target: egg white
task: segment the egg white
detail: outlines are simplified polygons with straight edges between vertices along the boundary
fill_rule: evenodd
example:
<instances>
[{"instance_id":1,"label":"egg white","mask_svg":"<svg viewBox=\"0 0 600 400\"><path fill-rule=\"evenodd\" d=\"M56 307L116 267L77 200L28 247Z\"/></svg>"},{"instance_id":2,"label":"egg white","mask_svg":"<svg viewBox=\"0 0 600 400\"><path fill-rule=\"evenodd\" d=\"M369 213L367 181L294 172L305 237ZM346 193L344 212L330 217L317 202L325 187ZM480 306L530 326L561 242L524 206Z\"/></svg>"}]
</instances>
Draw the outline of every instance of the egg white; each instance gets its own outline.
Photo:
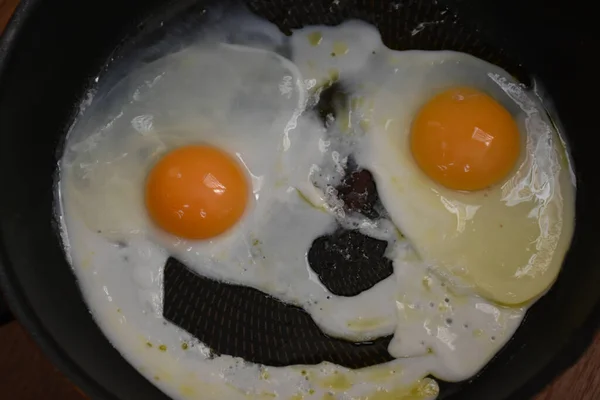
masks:
<instances>
[{"instance_id":1,"label":"egg white","mask_svg":"<svg viewBox=\"0 0 600 400\"><path fill-rule=\"evenodd\" d=\"M355 340L367 340L393 332L396 317L393 299L394 287L391 280L381 283L376 290L351 298L335 296L324 287L308 265L306 255L314 239L336 229L335 216L305 200L317 190L310 181L311 172L321 163L326 151L322 146L324 130L320 122L310 115L302 116L306 102L306 91L302 77L292 63L273 52L236 45L223 44L192 47L149 64L129 77L95 108L109 109L124 98L120 88L135 88L131 101L118 113L119 117L95 134L85 137L89 125L82 124L71 134L63 174L64 198L89 228L105 237L128 245L137 236L161 245L165 251L202 275L218 280L257 288L282 300L305 308L327 334ZM210 240L196 241L175 237L154 227L145 212L143 197L145 176L159 157L170 149L190 143L209 143L235 155L251 180L253 197L243 218L228 232ZM369 329L355 329L351 322L369 313L382 322ZM387 300L374 312L370 310L374 298ZM137 247L151 247L138 240Z\"/></svg>"},{"instance_id":2,"label":"egg white","mask_svg":"<svg viewBox=\"0 0 600 400\"><path fill-rule=\"evenodd\" d=\"M574 187L570 179L570 170L562 159L563 150L557 134L546 116L541 102L514 81L505 71L468 55L450 52L405 52L392 54L389 62L378 60L376 88L370 93L374 101L372 111L366 111L371 121L367 129L365 149L356 158L373 172L381 187L382 200L393 220L406 235L420 255L431 265L442 269L472 284L480 294L499 303L511 305L523 304L541 295L556 278L571 238L574 215ZM434 94L449 87L461 85L475 87L493 96L513 114L522 134L521 157L515 169L506 180L480 192L464 193L449 190L427 178L417 166L410 152L409 139L411 121L421 105ZM360 76L356 82L365 82Z\"/></svg>"},{"instance_id":3,"label":"egg white","mask_svg":"<svg viewBox=\"0 0 600 400\"><path fill-rule=\"evenodd\" d=\"M457 269L438 265L441 258L454 262L451 252L427 235L431 229L452 234L471 210L463 199L433 186L439 197L432 197L432 186L412 165L399 135L392 134L424 100L444 86L465 83L486 90L518 117L527 105L539 110L537 102L523 102L522 91L505 72L466 55L443 52L393 52L383 46L376 28L355 20L336 27L306 27L287 38L273 25L249 15L225 13L206 28L186 36L187 47L150 63L139 61L108 76L69 134L61 167L61 211L68 253L94 318L117 349L147 378L175 399L269 398L302 399L398 399L409 393L433 400L440 389L428 374L450 381L466 379L478 372L509 339L522 320L528 304L507 308L483 297L477 282ZM315 366L265 367L227 356L212 357L208 348L162 318L162 272L169 255L178 258L200 274L215 279L255 287L282 300L305 308L326 334L360 341L394 333L389 350L398 359L382 365L354 371L326 363ZM207 242L186 241L160 232L150 223L143 207L143 181L152 164L169 149L195 142L215 145L237 157L253 185L250 206L239 224L225 234ZM394 274L356 297L331 296L308 265L305 257L313 240L336 229L337 224L389 242L387 257L394 259ZM373 172L385 211L382 218L374 221L344 209L334 188L342 181L349 158ZM554 152L556 139L533 141L523 138L529 158L521 161L522 173L532 166L559 172L558 180L536 181L538 189L554 184L554 196L563 195L565 228L558 243L563 246L569 235L569 207L573 193L564 190L568 168ZM327 130L310 110L330 80L340 79L350 94L350 101ZM506 193L524 194L523 179L517 179ZM525 112L526 129L535 128L540 120ZM162 44L166 49L181 48L179 40ZM442 194L456 212L440 207ZM291 62L273 51L291 53ZM394 183L402 173L403 191ZM398 121L388 123L390 112Z\"/></svg>"},{"instance_id":4,"label":"egg white","mask_svg":"<svg viewBox=\"0 0 600 400\"><path fill-rule=\"evenodd\" d=\"M397 326L389 350L395 357L412 357L434 353L439 362L430 372L440 378L451 381L466 379L479 371L510 338L524 317L528 305L550 286L557 274L572 235L574 190L570 169L557 133L548 119L540 99L517 83L506 71L469 55L455 52L393 51L383 46L378 32L366 23L351 21L336 27L308 27L293 38L293 60L306 77L326 85L333 71L348 99L336 111L336 120L329 132L329 151L337 153L340 159L353 158L359 166L372 172L387 216L408 240L397 244L393 254L396 285ZM479 193L463 193L446 189L429 179L414 162L408 141L412 119L425 102L439 92L454 86L472 86L487 93L501 103L514 117L522 134L522 150L518 165L505 182ZM335 54L335 48L347 46L347 54ZM498 303L515 305L506 308Z\"/></svg>"},{"instance_id":5,"label":"egg white","mask_svg":"<svg viewBox=\"0 0 600 400\"><path fill-rule=\"evenodd\" d=\"M122 71L107 76L69 134L61 164L60 200L65 242L69 256L95 320L118 350L150 380L174 398L253 398L280 396L284 398L315 398L342 391L352 396L395 397L418 390L426 400L437 396L437 383L425 377L430 356L415 360L398 360L380 367L355 371L325 363L317 366L274 368L255 365L225 355L212 359L209 349L162 318L162 272L167 257L175 256L200 273L213 278L253 286L289 302L304 306L324 331L336 336L360 340L393 333L396 318L394 278L383 281L372 289L352 298L331 297L306 263L306 253L313 239L332 230L345 216L339 211L310 201L322 198L324 193L312 183L316 172L337 182L342 177L339 158L329 152L324 128L315 116L304 112L305 92L315 86L315 80L303 80L292 63L269 51L286 39L273 36L273 25L247 17L242 25L272 33L264 40L255 35L255 49L228 44L215 45L224 35L220 31L186 49L147 64L135 62L123 80L115 84ZM142 181L153 163L170 148L197 142L213 144L236 156L252 181L253 197L248 211L235 228L210 242L190 242L162 233L153 227L143 210ZM357 227L379 238L395 240L394 227L355 216L347 216L346 226Z\"/></svg>"}]
</instances>

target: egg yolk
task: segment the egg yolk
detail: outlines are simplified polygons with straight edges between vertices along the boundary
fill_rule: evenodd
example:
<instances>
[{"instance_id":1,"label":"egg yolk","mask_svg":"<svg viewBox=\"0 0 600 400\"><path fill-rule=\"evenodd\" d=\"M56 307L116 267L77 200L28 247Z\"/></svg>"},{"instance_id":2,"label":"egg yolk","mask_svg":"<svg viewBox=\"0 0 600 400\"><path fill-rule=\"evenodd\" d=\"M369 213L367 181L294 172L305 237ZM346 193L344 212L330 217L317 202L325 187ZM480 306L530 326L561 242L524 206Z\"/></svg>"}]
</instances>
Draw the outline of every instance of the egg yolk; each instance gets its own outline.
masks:
<instances>
[{"instance_id":1,"label":"egg yolk","mask_svg":"<svg viewBox=\"0 0 600 400\"><path fill-rule=\"evenodd\" d=\"M191 239L206 239L214 237L228 230L240 220L247 205L249 193L248 181L242 168L234 158L217 148L204 145L190 145L173 150L160 159L150 172L146 180L145 197L145 204L151 219L162 229L176 236Z\"/></svg>"},{"instance_id":2,"label":"egg yolk","mask_svg":"<svg viewBox=\"0 0 600 400\"><path fill-rule=\"evenodd\" d=\"M457 87L445 91L433 97L420 109L412 125L410 141L412 154L420 168L432 179L442 185L454 190L473 191L486 188L502 180L513 168L519 155L519 131L516 123L508 111L490 96L473 88Z\"/></svg>"}]
</instances>

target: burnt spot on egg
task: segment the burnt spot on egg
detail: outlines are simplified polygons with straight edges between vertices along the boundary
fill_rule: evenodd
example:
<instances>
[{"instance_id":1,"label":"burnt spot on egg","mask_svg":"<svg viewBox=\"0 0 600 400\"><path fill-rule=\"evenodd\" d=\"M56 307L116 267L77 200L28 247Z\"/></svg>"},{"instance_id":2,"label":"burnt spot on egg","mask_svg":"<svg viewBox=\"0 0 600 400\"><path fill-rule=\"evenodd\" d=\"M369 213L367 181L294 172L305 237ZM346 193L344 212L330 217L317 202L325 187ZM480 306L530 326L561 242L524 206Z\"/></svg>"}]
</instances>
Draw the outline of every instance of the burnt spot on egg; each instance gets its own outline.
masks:
<instances>
[{"instance_id":1,"label":"burnt spot on egg","mask_svg":"<svg viewBox=\"0 0 600 400\"><path fill-rule=\"evenodd\" d=\"M343 180L341 185L336 188L340 200L342 200L347 210L359 213L370 219L376 219L380 217L380 213L378 210L379 198L374 178L370 171L363 169L359 169L349 173L348 172Z\"/></svg>"}]
</instances>

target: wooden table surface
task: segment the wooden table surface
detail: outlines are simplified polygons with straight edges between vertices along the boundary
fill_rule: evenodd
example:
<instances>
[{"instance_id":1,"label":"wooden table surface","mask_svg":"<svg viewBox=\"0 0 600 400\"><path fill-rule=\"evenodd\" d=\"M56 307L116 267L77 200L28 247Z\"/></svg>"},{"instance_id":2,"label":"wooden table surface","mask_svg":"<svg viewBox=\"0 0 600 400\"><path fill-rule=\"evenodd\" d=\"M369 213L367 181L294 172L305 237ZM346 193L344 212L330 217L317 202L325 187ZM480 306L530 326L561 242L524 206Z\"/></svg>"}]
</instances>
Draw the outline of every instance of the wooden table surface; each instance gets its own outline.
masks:
<instances>
[{"instance_id":1,"label":"wooden table surface","mask_svg":"<svg viewBox=\"0 0 600 400\"><path fill-rule=\"evenodd\" d=\"M11 400L50 400L54 399L69 400L84 400L85 396L60 373L53 366L46 358L24 330L17 322L13 322L0 328L0 398ZM600 332L592 345L576 365L567 370L564 374L546 388L535 400L600 400L600 341ZM8 21L19 0L0 0L0 34Z\"/></svg>"}]
</instances>

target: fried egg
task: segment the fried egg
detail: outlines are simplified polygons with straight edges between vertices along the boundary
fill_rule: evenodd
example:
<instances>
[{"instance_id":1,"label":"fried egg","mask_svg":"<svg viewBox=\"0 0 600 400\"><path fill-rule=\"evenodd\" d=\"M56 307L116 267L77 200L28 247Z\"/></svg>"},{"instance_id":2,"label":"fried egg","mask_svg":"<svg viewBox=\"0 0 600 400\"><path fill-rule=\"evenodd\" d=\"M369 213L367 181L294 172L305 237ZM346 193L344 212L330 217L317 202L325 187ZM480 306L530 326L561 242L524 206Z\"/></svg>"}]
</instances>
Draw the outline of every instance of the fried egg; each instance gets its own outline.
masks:
<instances>
[{"instance_id":1,"label":"fried egg","mask_svg":"<svg viewBox=\"0 0 600 400\"><path fill-rule=\"evenodd\" d=\"M574 215L573 186L560 141L541 105L503 71L469 56L453 53L422 54L402 54L412 60L404 64L406 70L391 68L390 79L375 96L372 121L367 138L369 142L362 157L379 181L390 182L381 189L383 201L393 219L406 234L418 253L432 266L447 272L474 286L481 295L500 304L513 305L523 304L540 296L555 280L571 238ZM449 120L446 115L424 116L441 110L422 109L440 107L430 103L439 101L441 95L461 107L474 107L472 116L455 109ZM431 126L440 131L464 130L472 133L464 139L450 132L442 150L423 137ZM415 96L398 100L399 108L389 106L397 93L411 93ZM467 150L474 160L463 159L461 154L451 154ZM476 105L463 105L474 93ZM463 89L464 84L478 89ZM499 116L491 108L503 111ZM521 135L514 135L516 125ZM402 75L414 77L408 81ZM442 104L446 111L452 107Z\"/></svg>"},{"instance_id":2,"label":"fried egg","mask_svg":"<svg viewBox=\"0 0 600 400\"><path fill-rule=\"evenodd\" d=\"M329 160L323 127L314 114L306 112L306 92L316 83L304 80L293 63L267 49L270 43L281 43L277 38L255 48L207 40L149 63L138 65L117 84L109 74L69 134L61 164L60 196L68 253L96 321L119 351L149 379L175 398L194 398L201 389L203 398L271 398L275 391L285 398L319 396L338 391L354 392L356 396L394 396L419 393L420 398L433 398L437 393L437 383L425 377L425 361L400 360L384 367L355 372L333 365L306 366L303 373L298 367L272 368L245 363L228 355L211 359L210 350L162 318L162 277L165 260L172 255L204 276L257 288L290 303L303 306L326 333L358 341L393 333L395 326L394 279L384 280L368 291L353 297L331 296L307 264L306 254L313 240L332 231L343 216L331 208L316 206L307 200L323 194L309 179L317 165L328 176L341 176L340 164ZM396 232L384 224L362 225L359 217L345 222L393 242ZM214 198L231 192L225 217L197 219L197 212L222 212ZM217 371L226 371L227 378L206 379ZM202 183L200 196L189 182ZM326 306L317 307L318 302L326 299ZM379 377L371 383L366 377Z\"/></svg>"},{"instance_id":3,"label":"fried egg","mask_svg":"<svg viewBox=\"0 0 600 400\"><path fill-rule=\"evenodd\" d=\"M354 135L351 152L360 164L373 172L385 206L394 222L428 263L475 286L481 295L500 304L513 305L523 304L541 295L556 278L572 234L574 186L562 143L536 94L525 90L506 71L469 55L454 52L390 51L382 45L378 34L364 23L353 21L336 28L308 28L304 38L299 36L295 61L305 76L324 79L332 68L352 97L345 117ZM344 67L344 55L336 55L335 47L348 46L347 56L354 54L362 68L358 72ZM349 30L370 46L352 52L352 42L344 42ZM310 39L318 34L322 38L316 46Z\"/></svg>"},{"instance_id":4,"label":"fried egg","mask_svg":"<svg viewBox=\"0 0 600 400\"><path fill-rule=\"evenodd\" d=\"M334 296L321 284L307 264L306 255L314 239L336 229L335 216L306 202L303 193L313 190L309 180L311 168L320 163L325 153L321 147L323 128L312 116L299 117L306 101L304 83L293 64L274 53L235 45L220 45L188 49L148 65L119 86L135 89L132 102L122 109L117 118L100 131L70 146L63 172L65 199L90 229L111 240L128 245L134 237L140 236L165 248L161 258L172 255L205 277L253 287L307 310L324 331L332 335L357 340L366 340L393 332L395 324L394 287L391 280L380 283L378 289L353 297ZM388 297L372 316L382 322L370 329L355 330L350 323L368 313L372 303ZM118 87L98 106L110 109L122 96ZM83 124L73 135L70 142L86 131ZM150 87L144 87L144 82L152 82Z\"/></svg>"},{"instance_id":5,"label":"fried egg","mask_svg":"<svg viewBox=\"0 0 600 400\"><path fill-rule=\"evenodd\" d=\"M149 380L176 399L435 399L440 389L430 375L452 382L471 378L501 349L520 324L529 305L552 285L572 234L574 189L567 154L536 93L521 86L504 70L468 55L451 52L392 51L385 47L376 28L355 20L333 27L306 27L286 38L274 25L247 14L229 13L182 38L164 43L168 53L152 61L136 60L103 77L91 103L81 114L67 137L58 190L65 247L94 318L115 347ZM258 289L287 303L303 307L326 334L358 342L393 334L388 350L395 360L374 367L352 370L327 363L311 366L268 367L225 355L214 356L209 348L163 318L163 265L171 255L202 276ZM354 297L332 296L308 264L307 253L316 238L334 232L340 226L388 242L387 257L393 260L394 274ZM350 162L373 173L383 208L376 220L346 209L335 188L343 181ZM346 98L323 123L314 108L332 83L342 86Z\"/></svg>"},{"instance_id":6,"label":"fried egg","mask_svg":"<svg viewBox=\"0 0 600 400\"><path fill-rule=\"evenodd\" d=\"M378 32L363 22L351 21L336 27L308 27L292 39L295 45L292 59L305 76L327 85L333 75L347 98L337 107L334 127L330 133L330 148L341 158L353 157L358 165L372 172L388 217L407 239L409 251L399 250L394 257L398 314L397 328L389 349L395 357L412 357L433 352L441 361L430 373L449 381L465 379L474 374L502 347L520 324L528 305L545 292L556 278L572 236L574 213L574 188L568 159L561 140L535 92L527 90L502 69L469 55L455 52L393 51L383 46Z\"/></svg>"}]
</instances>

